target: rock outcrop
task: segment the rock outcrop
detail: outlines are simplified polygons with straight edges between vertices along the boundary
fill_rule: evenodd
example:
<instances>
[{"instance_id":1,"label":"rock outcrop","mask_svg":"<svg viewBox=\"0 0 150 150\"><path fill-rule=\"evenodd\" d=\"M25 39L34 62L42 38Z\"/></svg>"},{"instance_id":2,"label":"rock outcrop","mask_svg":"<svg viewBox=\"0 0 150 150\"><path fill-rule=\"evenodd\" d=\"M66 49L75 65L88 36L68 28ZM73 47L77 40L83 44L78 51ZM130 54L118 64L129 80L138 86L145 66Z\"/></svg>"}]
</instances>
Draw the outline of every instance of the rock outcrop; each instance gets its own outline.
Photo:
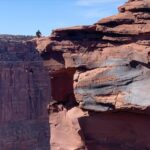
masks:
<instances>
[{"instance_id":1,"label":"rock outcrop","mask_svg":"<svg viewBox=\"0 0 150 150\"><path fill-rule=\"evenodd\" d=\"M49 110L50 114L51 142L51 150L56 150L60 149L67 150L105 150L146 150L150 150L150 137L148 132L150 99L149 93L150 85L150 15L150 0L130 0L120 7L119 8L119 14L106 18L102 19L93 25L89 26L80 26L54 30L51 36L46 38L41 38L36 40L38 49L44 60L44 66L50 71L51 75L52 97L54 101L50 103Z\"/></svg>"},{"instance_id":2,"label":"rock outcrop","mask_svg":"<svg viewBox=\"0 0 150 150\"><path fill-rule=\"evenodd\" d=\"M50 98L50 81L48 75L48 73L43 65L43 62L40 56L36 50L32 42L27 41L34 37L16 36L4 35L0 35L0 149L3 150L49 150L49 130L48 117L46 108L49 102Z\"/></svg>"}]
</instances>

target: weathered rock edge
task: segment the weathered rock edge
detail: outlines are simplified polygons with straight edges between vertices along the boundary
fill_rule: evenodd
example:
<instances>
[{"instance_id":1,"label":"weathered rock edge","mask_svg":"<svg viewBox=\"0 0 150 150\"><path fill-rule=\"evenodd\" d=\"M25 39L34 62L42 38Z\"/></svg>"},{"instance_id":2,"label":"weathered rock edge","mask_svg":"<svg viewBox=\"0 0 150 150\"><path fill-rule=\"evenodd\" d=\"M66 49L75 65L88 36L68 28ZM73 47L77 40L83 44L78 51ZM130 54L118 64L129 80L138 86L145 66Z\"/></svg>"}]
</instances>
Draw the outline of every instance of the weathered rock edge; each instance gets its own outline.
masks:
<instances>
[{"instance_id":1,"label":"weathered rock edge","mask_svg":"<svg viewBox=\"0 0 150 150\"><path fill-rule=\"evenodd\" d=\"M150 84L150 69L150 2L147 0L130 0L120 7L119 8L119 14L102 19L94 24L89 26L79 26L54 30L50 37L36 39L37 48L44 60L44 64L50 72L52 92L52 100L48 108L50 116L51 141L51 149L54 150L62 149L67 150L124 150L150 150L149 121L149 114L150 98L149 94Z\"/></svg>"}]
</instances>

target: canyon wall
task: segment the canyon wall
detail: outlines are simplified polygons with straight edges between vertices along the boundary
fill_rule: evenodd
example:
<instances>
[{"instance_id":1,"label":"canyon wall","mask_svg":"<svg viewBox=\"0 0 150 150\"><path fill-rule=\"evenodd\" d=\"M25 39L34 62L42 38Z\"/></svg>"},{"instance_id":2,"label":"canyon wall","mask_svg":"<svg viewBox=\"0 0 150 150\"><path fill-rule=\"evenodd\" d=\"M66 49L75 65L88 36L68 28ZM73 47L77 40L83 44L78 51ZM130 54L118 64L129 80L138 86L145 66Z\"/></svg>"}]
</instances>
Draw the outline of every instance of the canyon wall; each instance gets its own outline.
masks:
<instances>
[{"instance_id":1,"label":"canyon wall","mask_svg":"<svg viewBox=\"0 0 150 150\"><path fill-rule=\"evenodd\" d=\"M0 149L3 150L50 150L49 143L49 132L48 117L46 108L50 100L50 82L48 72L44 66L43 67L43 62L34 45L32 42L26 42L34 37L18 36L0 35Z\"/></svg>"},{"instance_id":2,"label":"canyon wall","mask_svg":"<svg viewBox=\"0 0 150 150\"><path fill-rule=\"evenodd\" d=\"M119 14L102 19L94 24L89 26L79 26L54 30L50 37L36 39L37 48L44 61L44 65L50 73L51 78L52 98L49 107L49 118L51 134L50 142L51 150L125 150L150 150L150 144L149 123L150 119L149 114L150 98L149 94L150 84L150 14L150 0L130 0L120 7L119 8Z\"/></svg>"},{"instance_id":3,"label":"canyon wall","mask_svg":"<svg viewBox=\"0 0 150 150\"><path fill-rule=\"evenodd\" d=\"M54 30L51 36L38 38L21 36L0 35L0 131L0 149L5 150L150 150L150 135L149 131L150 115L150 98L149 94L150 82L150 8L150 4L149 0L130 0L119 8L119 14L102 19L94 24L87 26L79 26Z\"/></svg>"}]
</instances>

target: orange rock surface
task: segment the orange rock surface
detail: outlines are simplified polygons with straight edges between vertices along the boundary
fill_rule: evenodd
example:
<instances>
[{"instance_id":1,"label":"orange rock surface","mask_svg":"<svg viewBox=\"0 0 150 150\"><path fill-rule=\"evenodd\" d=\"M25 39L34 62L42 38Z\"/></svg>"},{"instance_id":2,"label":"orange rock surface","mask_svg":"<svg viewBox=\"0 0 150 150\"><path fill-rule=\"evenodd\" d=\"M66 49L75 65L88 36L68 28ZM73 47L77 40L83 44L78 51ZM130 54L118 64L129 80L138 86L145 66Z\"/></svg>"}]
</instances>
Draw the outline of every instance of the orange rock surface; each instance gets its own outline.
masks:
<instances>
[{"instance_id":1,"label":"orange rock surface","mask_svg":"<svg viewBox=\"0 0 150 150\"><path fill-rule=\"evenodd\" d=\"M0 150L31 150L150 150L150 135L149 131L150 115L150 97L149 93L150 85L150 0L130 0L119 8L119 14L99 20L95 24L87 26L78 26L67 28L54 30L51 36L38 38L17 36L0 35L0 98Z\"/></svg>"},{"instance_id":2,"label":"orange rock surface","mask_svg":"<svg viewBox=\"0 0 150 150\"><path fill-rule=\"evenodd\" d=\"M52 102L49 107L51 136L51 149L56 150L60 149L65 150L131 150L146 150L150 149L150 138L148 130L150 98L149 94L150 84L150 69L150 4L149 0L130 0L120 7L119 8L119 14L109 17L100 20L93 25L89 26L78 26L62 29L54 30L51 36L36 40L38 50L44 60L45 65L51 74L52 88ZM68 116L73 111L70 118ZM60 104L62 108L58 108Z\"/></svg>"}]
</instances>

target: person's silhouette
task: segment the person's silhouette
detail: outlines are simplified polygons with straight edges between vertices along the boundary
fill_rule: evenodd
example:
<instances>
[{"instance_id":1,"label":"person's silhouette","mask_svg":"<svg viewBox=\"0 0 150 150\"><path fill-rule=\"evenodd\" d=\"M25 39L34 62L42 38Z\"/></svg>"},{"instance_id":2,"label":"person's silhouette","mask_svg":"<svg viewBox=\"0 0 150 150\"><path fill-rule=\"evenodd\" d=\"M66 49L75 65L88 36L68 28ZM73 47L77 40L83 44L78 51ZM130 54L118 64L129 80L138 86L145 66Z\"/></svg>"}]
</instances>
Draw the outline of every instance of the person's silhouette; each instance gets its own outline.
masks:
<instances>
[{"instance_id":1,"label":"person's silhouette","mask_svg":"<svg viewBox=\"0 0 150 150\"><path fill-rule=\"evenodd\" d=\"M36 36L39 38L40 38L42 34L41 33L39 30L36 32Z\"/></svg>"}]
</instances>

